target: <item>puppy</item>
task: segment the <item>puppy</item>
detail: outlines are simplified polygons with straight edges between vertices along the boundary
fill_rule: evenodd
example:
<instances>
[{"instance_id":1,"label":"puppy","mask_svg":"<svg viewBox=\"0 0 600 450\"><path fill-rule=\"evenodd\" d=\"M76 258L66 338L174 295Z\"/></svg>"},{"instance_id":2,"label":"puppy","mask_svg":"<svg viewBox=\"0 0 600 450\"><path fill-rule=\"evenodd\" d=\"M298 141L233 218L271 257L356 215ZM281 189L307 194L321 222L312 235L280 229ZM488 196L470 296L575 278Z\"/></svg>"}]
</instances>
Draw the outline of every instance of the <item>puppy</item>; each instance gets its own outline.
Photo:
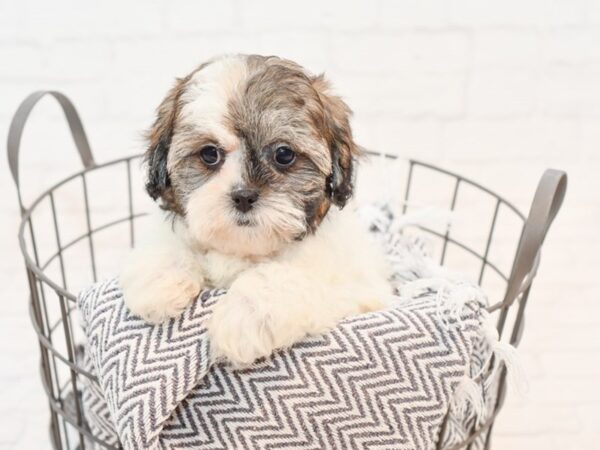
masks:
<instances>
[{"instance_id":1,"label":"puppy","mask_svg":"<svg viewBox=\"0 0 600 450\"><path fill-rule=\"evenodd\" d=\"M210 60L177 82L159 106L156 120L150 132L146 161L148 170L146 190L158 202L166 214L153 223L149 242L133 251L120 276L126 304L132 313L154 324L179 315L202 289L212 287L227 288L227 293L219 298L207 325L213 358L242 367L313 334L321 333L335 326L342 318L382 308L392 290L388 281L389 270L383 254L348 208L342 211L353 191L353 167L360 151L353 140L349 123L350 108L338 97L332 94L323 76L313 76L293 62L275 57L236 55Z\"/></svg>"}]
</instances>

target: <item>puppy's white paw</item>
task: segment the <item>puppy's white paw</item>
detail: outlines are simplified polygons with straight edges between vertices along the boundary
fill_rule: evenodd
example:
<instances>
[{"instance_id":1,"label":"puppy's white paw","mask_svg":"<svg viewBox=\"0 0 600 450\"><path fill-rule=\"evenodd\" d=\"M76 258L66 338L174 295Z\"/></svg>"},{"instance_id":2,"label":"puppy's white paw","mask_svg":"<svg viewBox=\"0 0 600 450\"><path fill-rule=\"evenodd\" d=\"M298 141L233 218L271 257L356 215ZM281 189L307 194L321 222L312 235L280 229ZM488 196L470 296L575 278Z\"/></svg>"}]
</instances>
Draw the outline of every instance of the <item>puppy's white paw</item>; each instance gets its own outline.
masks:
<instances>
[{"instance_id":1,"label":"puppy's white paw","mask_svg":"<svg viewBox=\"0 0 600 450\"><path fill-rule=\"evenodd\" d=\"M197 297L204 284L203 276L180 260L176 260L166 255L160 255L147 252L138 252L134 253L126 265L120 276L120 282L123 292L125 304L133 314L151 323L161 323L171 318L179 316L188 304Z\"/></svg>"},{"instance_id":2,"label":"puppy's white paw","mask_svg":"<svg viewBox=\"0 0 600 450\"><path fill-rule=\"evenodd\" d=\"M227 361L237 368L247 367L258 359L269 356L275 349L275 344L269 316L261 312L257 301L250 296L230 291L218 299L208 325L208 333L211 345L211 357L217 361Z\"/></svg>"},{"instance_id":3,"label":"puppy's white paw","mask_svg":"<svg viewBox=\"0 0 600 450\"><path fill-rule=\"evenodd\" d=\"M208 323L208 333L211 343L212 357L217 360L226 360L236 367L244 367L263 357L267 357L277 350L287 348L309 335L321 334L333 328L346 317L380 309L385 305L381 300L389 296L388 289L377 289L371 284L364 286L351 280L342 284L332 282L319 272L312 274L307 272L306 268L299 268L289 264L271 263L258 266L243 273L234 281L227 293L218 299Z\"/></svg>"}]
</instances>

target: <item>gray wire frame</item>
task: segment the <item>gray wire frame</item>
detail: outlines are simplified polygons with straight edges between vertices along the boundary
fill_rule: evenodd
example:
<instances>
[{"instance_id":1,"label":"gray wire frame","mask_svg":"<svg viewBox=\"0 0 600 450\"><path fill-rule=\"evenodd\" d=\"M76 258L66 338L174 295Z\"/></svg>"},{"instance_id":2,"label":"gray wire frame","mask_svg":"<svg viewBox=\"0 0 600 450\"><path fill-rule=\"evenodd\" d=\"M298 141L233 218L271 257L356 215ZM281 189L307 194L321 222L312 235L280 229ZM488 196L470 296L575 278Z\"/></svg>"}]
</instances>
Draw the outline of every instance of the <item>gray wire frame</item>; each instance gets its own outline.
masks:
<instances>
[{"instance_id":1,"label":"gray wire frame","mask_svg":"<svg viewBox=\"0 0 600 450\"><path fill-rule=\"evenodd\" d=\"M9 131L7 149L9 165L16 187L22 218L19 230L19 244L25 264L30 294L30 311L31 321L39 343L41 380L47 396L50 413L50 438L55 449L85 448L95 444L107 449L120 449L118 445L110 445L91 432L84 419L80 395L82 382L97 383L96 378L79 365L73 325L76 295L67 289L64 251L87 239L92 282L98 280L94 234L125 222L129 222L129 242L132 247L135 242L135 220L145 214L134 210L131 164L138 161L141 155L135 155L101 164L95 162L79 116L71 101L61 93L54 91L37 91L26 98L15 113ZM448 245L455 245L481 261L478 280L482 281L486 270L492 270L506 282L505 293L502 300L489 306L489 311L498 313L497 329L500 335L504 335L509 311L514 308L517 312L510 328L509 342L516 346L521 338L524 326L524 311L540 259L540 251L546 234L562 203L566 190L567 178L565 172L549 169L543 174L527 217L504 198L476 182L457 174L427 163L410 159L406 181L404 213L410 200L415 177L422 171L430 171L447 176L454 181L450 210L454 210L462 185L468 185L489 196L496 203L483 254L455 239L449 229L444 234L422 226L423 231L443 240L440 264L444 264ZM19 150L22 133L30 113L39 100L48 95L57 100L64 113L84 168L52 186L36 198L28 208L23 205L19 175ZM128 212L126 216L94 228L91 222L87 178L88 174L119 165L125 166L127 177L127 196ZM86 232L67 242L62 242L54 193L59 187L80 181L85 210ZM523 224L522 230L510 273L503 272L488 259L500 208L506 208ZM42 262L38 253L32 215L44 200L50 203L56 250L48 259ZM485 439L485 448L489 448L493 423L506 397L506 371L502 369L497 399L493 413L484 423L473 427L467 438L450 450L471 449L476 439ZM45 271L57 259L60 267L60 281L53 280ZM51 301L57 301L61 316L52 322L48 312ZM442 448L449 416L447 413L439 433L438 448ZM59 350L55 334L62 330L65 350ZM395 155L367 152L387 159L397 159ZM63 369L69 373L67 379L61 382L59 374ZM74 411L69 409L69 399L74 400ZM53 293L54 299L48 298L47 291Z\"/></svg>"}]
</instances>

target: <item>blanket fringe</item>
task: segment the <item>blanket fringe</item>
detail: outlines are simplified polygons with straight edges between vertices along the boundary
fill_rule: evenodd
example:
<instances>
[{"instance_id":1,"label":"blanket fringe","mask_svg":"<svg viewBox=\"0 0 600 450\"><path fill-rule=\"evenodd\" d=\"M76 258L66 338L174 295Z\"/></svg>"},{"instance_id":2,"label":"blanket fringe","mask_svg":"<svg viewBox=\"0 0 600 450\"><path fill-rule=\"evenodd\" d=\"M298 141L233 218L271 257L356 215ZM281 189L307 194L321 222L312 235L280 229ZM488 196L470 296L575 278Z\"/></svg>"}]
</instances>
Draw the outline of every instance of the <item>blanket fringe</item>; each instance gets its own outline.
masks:
<instances>
[{"instance_id":1,"label":"blanket fringe","mask_svg":"<svg viewBox=\"0 0 600 450\"><path fill-rule=\"evenodd\" d=\"M457 413L481 420L485 418L486 408L486 393L492 388L500 373L500 368L505 367L507 376L507 387L516 391L518 395L523 396L528 388L528 380L521 361L515 347L499 339L498 332L493 318L486 311L482 321L481 334L485 343L490 349L490 354L481 366L478 372L474 376L465 375L458 384L455 390L451 405ZM491 363L493 365L486 375L486 373Z\"/></svg>"},{"instance_id":2,"label":"blanket fringe","mask_svg":"<svg viewBox=\"0 0 600 450\"><path fill-rule=\"evenodd\" d=\"M452 410L461 416L469 419L474 416L479 417L483 416L486 410L486 406L484 397L481 386L473 379L465 375L460 381L456 387L451 403Z\"/></svg>"},{"instance_id":3,"label":"blanket fringe","mask_svg":"<svg viewBox=\"0 0 600 450\"><path fill-rule=\"evenodd\" d=\"M461 311L470 302L476 302L482 305L488 305L487 298L481 289L464 275L441 266L422 254L417 255L403 250L403 244L408 238L399 232L411 226L425 226L431 224L442 225L449 229L453 220L452 212L438 208L418 208L407 214L401 214L398 208L391 209L389 205L395 205L400 202L387 202L385 206L375 205L371 208L363 208L361 212L364 219L378 231L390 233L396 240L388 243L392 250L387 256L395 266L408 269L415 273L416 279L403 283L399 288L400 298L414 298L427 291L436 290L437 314L446 327L457 326L462 328ZM483 419L486 412L486 392L492 389L502 367L506 367L508 388L513 389L520 395L524 395L528 387L527 378L515 347L500 339L495 322L489 313L482 309L481 324L481 342L490 349L489 355L476 374L466 374L458 383L450 406L460 414L474 415L478 420Z\"/></svg>"},{"instance_id":4,"label":"blanket fringe","mask_svg":"<svg viewBox=\"0 0 600 450\"><path fill-rule=\"evenodd\" d=\"M500 339L493 317L482 309L481 326L481 337L483 342L490 350L488 358L481 365L478 372L473 375L465 375L457 385L451 405L456 412L462 415L466 414L482 419L486 411L486 392L493 387L502 367L506 368L508 387L515 390L519 395L524 395L528 389L527 377L515 347ZM452 281L447 278L431 278L418 280L408 283L402 290L403 294L412 297L425 289L436 289L437 313L441 321L448 327L455 326L462 327L461 314L464 307L470 302L487 303L485 296L481 290L473 285L464 281Z\"/></svg>"},{"instance_id":5,"label":"blanket fringe","mask_svg":"<svg viewBox=\"0 0 600 450\"><path fill-rule=\"evenodd\" d=\"M495 361L491 371L485 381L485 387L489 388L491 384L498 375L498 371L502 366L506 367L508 385L516 390L519 395L525 395L528 390L528 379L516 348L509 343L501 340L498 333L495 322L491 316L486 313L482 329L485 340L492 350L491 354L494 356ZM486 363L483 367L487 367Z\"/></svg>"}]
</instances>

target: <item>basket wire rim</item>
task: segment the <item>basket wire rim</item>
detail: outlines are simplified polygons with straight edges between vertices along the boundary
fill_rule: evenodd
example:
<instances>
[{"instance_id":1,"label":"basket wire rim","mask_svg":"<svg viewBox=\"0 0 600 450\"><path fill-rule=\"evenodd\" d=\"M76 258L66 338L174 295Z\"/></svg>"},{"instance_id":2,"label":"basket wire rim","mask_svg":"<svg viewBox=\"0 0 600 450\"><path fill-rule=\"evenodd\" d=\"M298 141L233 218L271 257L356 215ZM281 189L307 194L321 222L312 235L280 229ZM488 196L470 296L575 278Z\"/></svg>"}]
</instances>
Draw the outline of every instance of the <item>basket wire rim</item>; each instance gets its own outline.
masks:
<instances>
[{"instance_id":1,"label":"basket wire rim","mask_svg":"<svg viewBox=\"0 0 600 450\"><path fill-rule=\"evenodd\" d=\"M76 301L76 295L64 288L45 274L44 268L37 264L29 252L25 240L26 228L36 207L53 192L73 179L106 167L142 158L144 154L139 153L93 165L88 168L84 168L55 183L36 197L23 212L18 232L19 246L27 267L31 270L39 280L45 283L59 294L64 296L71 301ZM521 220L525 221L526 217L521 211L502 196L480 184L455 172L418 160L410 158L405 160L411 166L416 165L445 174L483 191L513 211ZM400 156L388 153L365 150L366 154L370 156L398 160ZM488 261L487 264L497 273L506 280L509 277L501 273L499 269ZM474 251L457 242L453 242L478 257L482 257ZM79 238L83 238L88 234L84 234ZM425 229L430 234L433 231ZM90 230L91 233L98 230Z\"/></svg>"}]
</instances>

